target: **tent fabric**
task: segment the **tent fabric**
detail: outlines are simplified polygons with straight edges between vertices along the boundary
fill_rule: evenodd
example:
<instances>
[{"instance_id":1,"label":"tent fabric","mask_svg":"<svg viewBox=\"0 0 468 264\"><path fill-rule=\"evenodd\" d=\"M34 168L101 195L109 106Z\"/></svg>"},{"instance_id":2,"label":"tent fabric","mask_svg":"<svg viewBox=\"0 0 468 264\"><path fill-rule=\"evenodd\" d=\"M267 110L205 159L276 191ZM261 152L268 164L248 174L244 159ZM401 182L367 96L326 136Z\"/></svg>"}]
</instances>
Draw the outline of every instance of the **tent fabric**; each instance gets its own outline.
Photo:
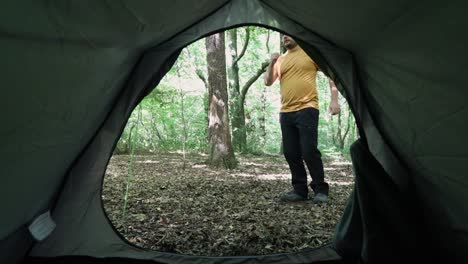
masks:
<instances>
[{"instance_id":1,"label":"tent fabric","mask_svg":"<svg viewBox=\"0 0 468 264\"><path fill-rule=\"evenodd\" d=\"M354 191L348 202L341 221L337 227L334 242L334 247L344 258L357 260L361 259L364 263L397 262L401 261L400 256L406 256L406 262L433 262L437 260L424 254L417 253L418 248L429 249L433 247L430 236L422 231L426 223L417 223L421 216L420 208L414 207L410 194L404 195L398 190L397 186L370 152L363 140L359 139L352 145L350 150L355 174L361 176L356 178Z\"/></svg>"},{"instance_id":2,"label":"tent fabric","mask_svg":"<svg viewBox=\"0 0 468 264\"><path fill-rule=\"evenodd\" d=\"M13 261L12 248L20 257L30 250L30 257L47 258L77 256L101 258L130 258L168 263L223 263L300 263L334 259L333 254L323 255L318 251L239 258L210 258L184 256L141 249L128 244L111 225L102 207L101 188L106 167L116 143L132 110L169 70L183 47L204 36L227 28L244 25L259 25L292 34L335 82L352 107L362 140L354 147L353 165L357 166L355 191L335 235L334 248L345 258L374 262L385 246L393 249L386 260L394 260L409 252L443 259L468 260L468 211L465 204L468 198L468 179L465 165L468 157L466 85L468 65L463 55L468 42L468 36L460 30L468 26L464 11L468 6L464 1L379 1L362 0L350 2L333 0L304 1L296 0L229 0L172 1L36 1L25 4L20 1L6 1L0 10L0 42L3 102L0 106L2 143L0 148L2 184L0 190L2 217L0 228L0 260ZM50 237L34 244L24 228L37 217L51 208L57 227ZM380 201L383 210L377 208L378 204L368 201ZM381 242L390 235L388 243ZM390 234L386 228L396 231Z\"/></svg>"}]
</instances>

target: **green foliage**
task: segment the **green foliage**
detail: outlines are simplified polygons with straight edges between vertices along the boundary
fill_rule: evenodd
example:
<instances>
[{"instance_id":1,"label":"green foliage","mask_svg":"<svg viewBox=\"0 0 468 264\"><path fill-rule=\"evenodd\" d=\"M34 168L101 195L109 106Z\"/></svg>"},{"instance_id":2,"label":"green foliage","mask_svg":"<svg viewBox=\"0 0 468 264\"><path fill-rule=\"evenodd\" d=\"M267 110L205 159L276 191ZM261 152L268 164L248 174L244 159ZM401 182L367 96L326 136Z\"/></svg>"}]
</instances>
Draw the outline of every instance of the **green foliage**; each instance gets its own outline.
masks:
<instances>
[{"instance_id":1,"label":"green foliage","mask_svg":"<svg viewBox=\"0 0 468 264\"><path fill-rule=\"evenodd\" d=\"M175 150L181 149L183 137L183 125L181 113L180 114L181 104L180 97L177 90L166 82L162 82L156 89L141 102L142 109L142 116L140 122L142 127L139 131L138 141L133 142L135 150L141 153L148 152ZM185 118L188 124L187 129L187 135L186 148L204 152L206 145L206 120L203 106L203 96L188 96L184 96ZM131 116L117 146L117 152L127 152L128 137L130 127L137 122L137 110Z\"/></svg>"}]
</instances>

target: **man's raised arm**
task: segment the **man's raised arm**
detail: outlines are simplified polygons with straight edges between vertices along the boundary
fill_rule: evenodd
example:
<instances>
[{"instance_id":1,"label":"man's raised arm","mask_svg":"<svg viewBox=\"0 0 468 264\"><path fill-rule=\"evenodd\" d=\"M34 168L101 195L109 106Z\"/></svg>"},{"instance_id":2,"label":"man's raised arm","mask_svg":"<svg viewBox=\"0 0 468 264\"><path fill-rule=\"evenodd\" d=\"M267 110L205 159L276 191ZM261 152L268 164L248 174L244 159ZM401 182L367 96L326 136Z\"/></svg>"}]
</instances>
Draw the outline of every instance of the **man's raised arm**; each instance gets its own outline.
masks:
<instances>
[{"instance_id":1,"label":"man's raised arm","mask_svg":"<svg viewBox=\"0 0 468 264\"><path fill-rule=\"evenodd\" d=\"M267 68L266 72L264 76L264 82L266 86L270 86L271 85L274 83L278 76L274 66L279 57L279 53L273 53L271 56L270 63Z\"/></svg>"}]
</instances>

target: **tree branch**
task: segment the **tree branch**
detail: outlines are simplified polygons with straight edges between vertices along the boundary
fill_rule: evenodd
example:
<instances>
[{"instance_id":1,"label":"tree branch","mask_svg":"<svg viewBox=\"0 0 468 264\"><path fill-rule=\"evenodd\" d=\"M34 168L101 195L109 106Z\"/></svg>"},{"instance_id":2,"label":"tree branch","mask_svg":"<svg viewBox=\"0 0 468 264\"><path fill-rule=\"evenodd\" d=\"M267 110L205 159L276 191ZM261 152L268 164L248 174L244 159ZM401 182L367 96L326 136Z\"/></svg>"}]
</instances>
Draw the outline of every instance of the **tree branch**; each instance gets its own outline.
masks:
<instances>
[{"instance_id":1,"label":"tree branch","mask_svg":"<svg viewBox=\"0 0 468 264\"><path fill-rule=\"evenodd\" d=\"M267 29L267 37L266 44L267 54L270 55L270 49L269 45L270 37L270 31L271 30Z\"/></svg>"},{"instance_id":2,"label":"tree branch","mask_svg":"<svg viewBox=\"0 0 468 264\"><path fill-rule=\"evenodd\" d=\"M250 28L248 27L245 28L246 33L244 45L242 49L242 50L233 63L233 65L237 64L238 62L244 55L248 46L249 41L250 37Z\"/></svg>"},{"instance_id":3,"label":"tree branch","mask_svg":"<svg viewBox=\"0 0 468 264\"><path fill-rule=\"evenodd\" d=\"M262 63L261 67L257 70L256 74L251 77L243 86L241 92L241 101L243 102L250 86L265 72L269 64L269 61L266 61Z\"/></svg>"},{"instance_id":4,"label":"tree branch","mask_svg":"<svg viewBox=\"0 0 468 264\"><path fill-rule=\"evenodd\" d=\"M192 54L189 49L186 49L187 54L191 61L193 61L195 64L196 71L195 69L196 74L202 81L207 89L208 89L208 84L205 76L203 72L198 66L195 62L196 62Z\"/></svg>"},{"instance_id":5,"label":"tree branch","mask_svg":"<svg viewBox=\"0 0 468 264\"><path fill-rule=\"evenodd\" d=\"M208 87L208 82L207 82L206 78L203 73L202 70L201 70L197 68L196 71L197 76L202 80L206 88L208 89L209 85Z\"/></svg>"},{"instance_id":6,"label":"tree branch","mask_svg":"<svg viewBox=\"0 0 468 264\"><path fill-rule=\"evenodd\" d=\"M350 128L350 123L351 115L352 115L348 110L348 115L347 126L345 132L343 136L343 141L345 140L349 132Z\"/></svg>"}]
</instances>

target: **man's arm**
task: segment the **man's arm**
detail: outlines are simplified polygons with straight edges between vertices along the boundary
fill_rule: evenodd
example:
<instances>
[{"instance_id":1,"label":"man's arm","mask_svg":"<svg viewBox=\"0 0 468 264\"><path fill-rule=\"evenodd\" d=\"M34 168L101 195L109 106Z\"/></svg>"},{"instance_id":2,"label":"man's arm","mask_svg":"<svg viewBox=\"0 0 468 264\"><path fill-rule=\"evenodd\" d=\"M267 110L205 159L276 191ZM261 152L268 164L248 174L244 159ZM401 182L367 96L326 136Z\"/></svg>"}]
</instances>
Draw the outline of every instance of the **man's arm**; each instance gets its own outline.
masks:
<instances>
[{"instance_id":1,"label":"man's arm","mask_svg":"<svg viewBox=\"0 0 468 264\"><path fill-rule=\"evenodd\" d=\"M340 106L338 102L338 90L333 80L329 79L329 84L330 88L331 98L329 109L330 113L333 115L338 114L340 111Z\"/></svg>"},{"instance_id":2,"label":"man's arm","mask_svg":"<svg viewBox=\"0 0 468 264\"><path fill-rule=\"evenodd\" d=\"M271 56L270 63L267 68L266 72L264 76L264 82L266 86L268 86L272 85L275 81L277 79L278 75L275 69L275 65L279 57L279 53L273 53Z\"/></svg>"}]
</instances>

